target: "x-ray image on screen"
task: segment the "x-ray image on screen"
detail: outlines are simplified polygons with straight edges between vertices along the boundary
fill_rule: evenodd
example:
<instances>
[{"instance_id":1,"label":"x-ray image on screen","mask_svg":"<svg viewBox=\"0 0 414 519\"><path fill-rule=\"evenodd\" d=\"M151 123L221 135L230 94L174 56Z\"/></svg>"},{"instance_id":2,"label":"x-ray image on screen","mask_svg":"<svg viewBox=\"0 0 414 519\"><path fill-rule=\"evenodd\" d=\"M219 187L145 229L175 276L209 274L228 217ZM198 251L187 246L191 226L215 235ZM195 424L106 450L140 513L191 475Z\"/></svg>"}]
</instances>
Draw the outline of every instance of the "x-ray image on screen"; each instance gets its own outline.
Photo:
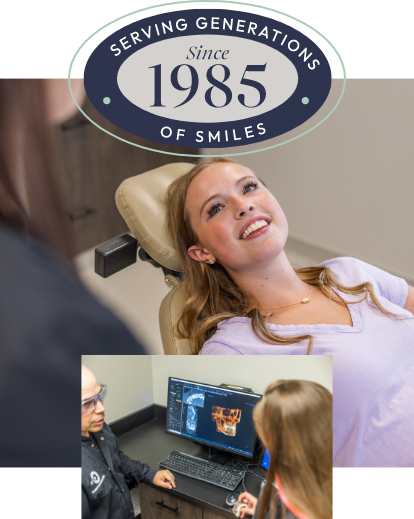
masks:
<instances>
[{"instance_id":1,"label":"x-ray image on screen","mask_svg":"<svg viewBox=\"0 0 414 519\"><path fill-rule=\"evenodd\" d=\"M236 428L237 424L241 422L241 409L232 409L215 406L212 406L212 419L216 424L217 432L220 432L228 436L236 436Z\"/></svg>"},{"instance_id":2,"label":"x-ray image on screen","mask_svg":"<svg viewBox=\"0 0 414 519\"><path fill-rule=\"evenodd\" d=\"M253 457L256 438L256 433L253 421L253 412L256 404L260 401L261 395L245 391L184 380L170 377L168 386L167 433L178 435L192 441L218 449L226 450L249 457Z\"/></svg>"},{"instance_id":3,"label":"x-ray image on screen","mask_svg":"<svg viewBox=\"0 0 414 519\"><path fill-rule=\"evenodd\" d=\"M193 406L204 407L205 393L196 389L191 389L185 392L184 391L184 395L183 402Z\"/></svg>"},{"instance_id":4,"label":"x-ray image on screen","mask_svg":"<svg viewBox=\"0 0 414 519\"><path fill-rule=\"evenodd\" d=\"M186 429L189 434L194 434L196 433L197 423L197 411L196 407L189 405L187 409Z\"/></svg>"}]
</instances>

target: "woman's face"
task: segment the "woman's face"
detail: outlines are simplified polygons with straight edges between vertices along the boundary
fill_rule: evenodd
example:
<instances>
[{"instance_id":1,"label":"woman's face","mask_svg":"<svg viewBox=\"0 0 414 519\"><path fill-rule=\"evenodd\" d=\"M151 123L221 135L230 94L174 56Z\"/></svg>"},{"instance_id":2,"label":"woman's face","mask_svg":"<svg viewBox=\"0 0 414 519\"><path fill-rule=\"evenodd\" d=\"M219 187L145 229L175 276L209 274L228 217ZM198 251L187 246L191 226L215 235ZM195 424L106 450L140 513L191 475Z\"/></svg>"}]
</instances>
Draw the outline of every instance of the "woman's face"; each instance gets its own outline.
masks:
<instances>
[{"instance_id":1,"label":"woman's face","mask_svg":"<svg viewBox=\"0 0 414 519\"><path fill-rule=\"evenodd\" d=\"M238 271L266 264L280 254L284 247L288 232L287 220L276 199L248 168L238 164L226 163L217 163L207 168L197 175L191 183L187 194L186 205L191 224L199 239L199 243L194 245L188 249L190 256L195 260L207 262L211 259L216 260L228 270Z\"/></svg>"}]
</instances>

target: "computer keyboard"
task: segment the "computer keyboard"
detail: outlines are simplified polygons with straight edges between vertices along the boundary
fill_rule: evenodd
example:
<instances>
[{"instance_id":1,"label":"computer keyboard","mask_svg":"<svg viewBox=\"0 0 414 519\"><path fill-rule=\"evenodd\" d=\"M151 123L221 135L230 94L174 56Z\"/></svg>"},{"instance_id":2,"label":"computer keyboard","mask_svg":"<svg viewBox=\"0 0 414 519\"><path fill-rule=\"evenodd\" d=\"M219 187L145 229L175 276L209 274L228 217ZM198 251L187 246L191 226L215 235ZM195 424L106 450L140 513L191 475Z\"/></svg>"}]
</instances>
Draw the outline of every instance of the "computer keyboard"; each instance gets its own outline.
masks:
<instances>
[{"instance_id":1,"label":"computer keyboard","mask_svg":"<svg viewBox=\"0 0 414 519\"><path fill-rule=\"evenodd\" d=\"M227 467L220 464L208 461L186 454L176 451L171 451L168 455L159 462L159 465L164 468L187 476L196 479L230 490L234 490L238 485L244 476L245 472Z\"/></svg>"}]
</instances>

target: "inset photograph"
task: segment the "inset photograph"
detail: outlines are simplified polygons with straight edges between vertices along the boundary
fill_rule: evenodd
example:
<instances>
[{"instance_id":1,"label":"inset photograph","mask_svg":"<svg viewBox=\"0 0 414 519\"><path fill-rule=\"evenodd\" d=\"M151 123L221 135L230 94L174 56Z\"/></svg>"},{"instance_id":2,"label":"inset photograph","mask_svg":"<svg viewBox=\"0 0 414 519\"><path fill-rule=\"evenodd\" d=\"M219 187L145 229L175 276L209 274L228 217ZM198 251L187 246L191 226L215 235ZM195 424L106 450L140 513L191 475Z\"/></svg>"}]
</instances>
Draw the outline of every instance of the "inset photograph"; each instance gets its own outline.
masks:
<instances>
[{"instance_id":1,"label":"inset photograph","mask_svg":"<svg viewBox=\"0 0 414 519\"><path fill-rule=\"evenodd\" d=\"M81 445L82 451L82 519L109 517L160 519L166 517L212 519L252 516L256 519L332 519L332 356L272 356L240 357L222 356L219 363L215 357L111 356L84 355L82 359Z\"/></svg>"}]
</instances>

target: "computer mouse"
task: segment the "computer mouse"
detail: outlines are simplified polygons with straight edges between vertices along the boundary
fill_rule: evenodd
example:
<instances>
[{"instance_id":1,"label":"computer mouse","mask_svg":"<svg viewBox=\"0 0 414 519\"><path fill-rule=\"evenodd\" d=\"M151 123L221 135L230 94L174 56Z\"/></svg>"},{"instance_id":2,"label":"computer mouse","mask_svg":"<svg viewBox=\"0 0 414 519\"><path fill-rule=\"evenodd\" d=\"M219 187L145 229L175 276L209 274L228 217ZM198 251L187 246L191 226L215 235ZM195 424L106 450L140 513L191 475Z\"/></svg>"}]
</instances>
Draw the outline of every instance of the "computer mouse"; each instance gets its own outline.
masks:
<instances>
[{"instance_id":1,"label":"computer mouse","mask_svg":"<svg viewBox=\"0 0 414 519\"><path fill-rule=\"evenodd\" d=\"M240 497L241 492L237 491L234 491L229 494L226 499L226 504L229 506L234 506L238 501L239 495Z\"/></svg>"}]
</instances>

